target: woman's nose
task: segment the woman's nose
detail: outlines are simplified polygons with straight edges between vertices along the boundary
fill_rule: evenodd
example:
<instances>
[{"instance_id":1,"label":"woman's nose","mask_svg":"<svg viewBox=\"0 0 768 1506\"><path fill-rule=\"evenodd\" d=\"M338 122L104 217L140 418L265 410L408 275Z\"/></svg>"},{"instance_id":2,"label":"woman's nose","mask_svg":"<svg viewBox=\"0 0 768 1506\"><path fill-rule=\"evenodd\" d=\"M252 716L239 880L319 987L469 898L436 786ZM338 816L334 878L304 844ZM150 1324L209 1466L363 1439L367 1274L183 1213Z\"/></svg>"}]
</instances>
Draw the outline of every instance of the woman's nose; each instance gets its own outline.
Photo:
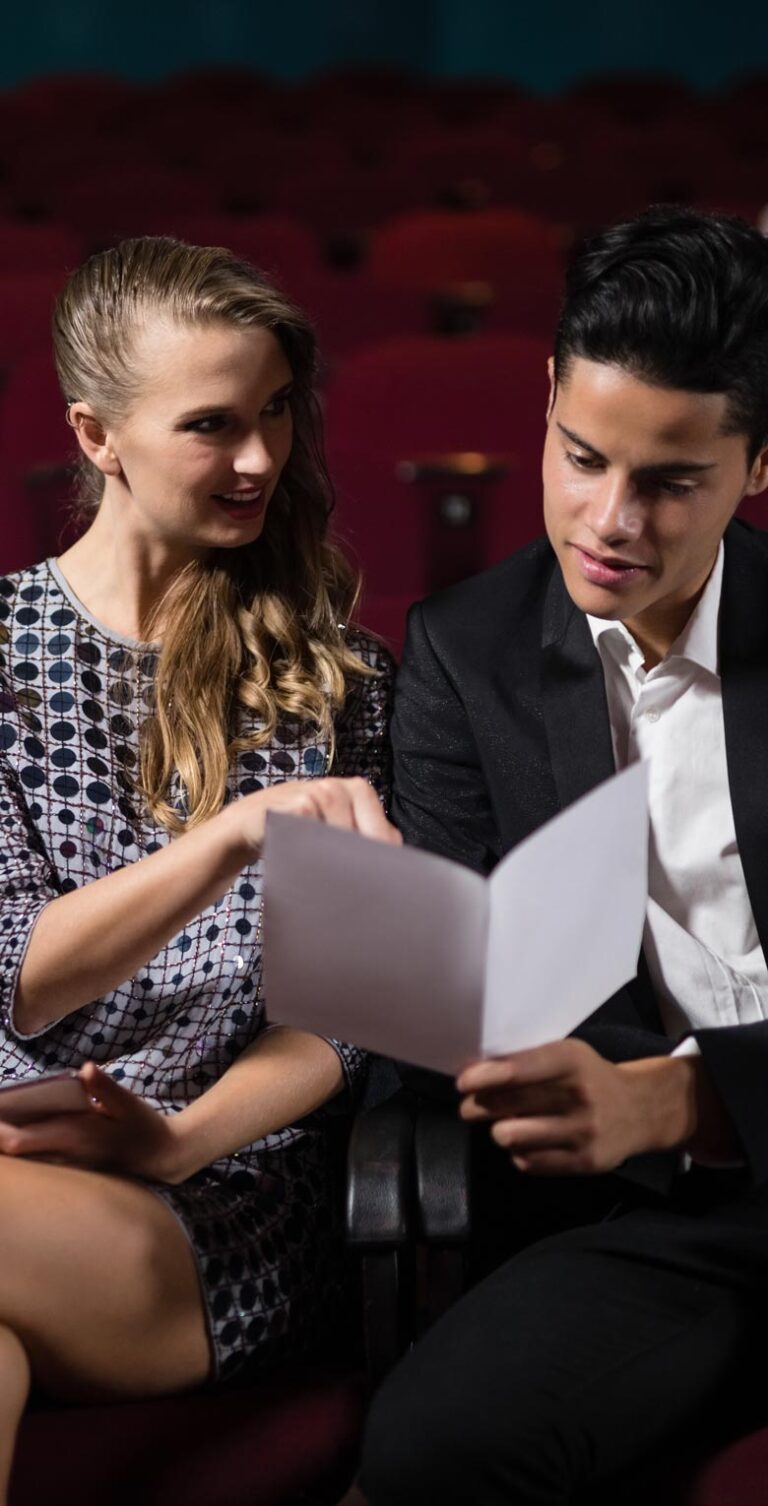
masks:
<instances>
[{"instance_id":1,"label":"woman's nose","mask_svg":"<svg viewBox=\"0 0 768 1506\"><path fill-rule=\"evenodd\" d=\"M239 474L254 476L266 476L273 470L273 460L271 452L262 434L257 431L252 431L238 449L233 462L235 471Z\"/></svg>"}]
</instances>

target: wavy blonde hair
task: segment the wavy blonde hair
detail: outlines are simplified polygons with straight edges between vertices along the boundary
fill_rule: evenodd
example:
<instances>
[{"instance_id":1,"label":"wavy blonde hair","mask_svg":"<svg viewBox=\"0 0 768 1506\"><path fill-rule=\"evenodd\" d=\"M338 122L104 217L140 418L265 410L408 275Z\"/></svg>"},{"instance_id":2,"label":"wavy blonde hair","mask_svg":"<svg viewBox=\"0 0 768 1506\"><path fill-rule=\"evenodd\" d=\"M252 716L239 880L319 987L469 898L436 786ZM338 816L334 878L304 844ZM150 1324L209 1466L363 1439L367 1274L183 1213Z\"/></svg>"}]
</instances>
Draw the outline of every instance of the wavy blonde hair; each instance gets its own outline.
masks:
<instances>
[{"instance_id":1,"label":"wavy blonde hair","mask_svg":"<svg viewBox=\"0 0 768 1506\"><path fill-rule=\"evenodd\" d=\"M173 833L203 822L223 806L232 759L238 751L268 744L282 715L311 721L333 747L333 718L344 703L348 678L372 673L345 643L344 629L358 600L359 578L327 532L334 496L323 457L320 416L314 392L317 347L309 320L255 269L223 248L191 246L163 236L132 239L92 256L71 277L56 304L53 319L54 354L64 400L87 402L104 425L124 421L142 388L142 373L134 352L137 332L156 316L196 328L211 324L270 330L279 342L292 371L293 440L290 455L270 504L262 536L252 544L216 551L180 570L154 614L163 621L163 638L155 678L155 713L142 727L139 764L141 793L152 818ZM84 456L80 465L80 513L92 519L103 495L104 477ZM260 725L245 737L233 735L238 706L254 714ZM178 775L186 795L186 819L172 803L171 790Z\"/></svg>"}]
</instances>

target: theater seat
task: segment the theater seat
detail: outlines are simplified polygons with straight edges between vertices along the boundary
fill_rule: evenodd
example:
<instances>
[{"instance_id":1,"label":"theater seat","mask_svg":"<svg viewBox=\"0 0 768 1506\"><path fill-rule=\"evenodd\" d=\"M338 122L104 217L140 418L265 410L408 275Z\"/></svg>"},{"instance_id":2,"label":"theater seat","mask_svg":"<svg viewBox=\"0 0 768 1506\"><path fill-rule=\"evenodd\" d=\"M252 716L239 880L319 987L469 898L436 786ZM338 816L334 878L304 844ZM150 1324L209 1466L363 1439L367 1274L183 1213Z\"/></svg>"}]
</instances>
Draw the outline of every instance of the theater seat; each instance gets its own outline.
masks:
<instances>
[{"instance_id":1,"label":"theater seat","mask_svg":"<svg viewBox=\"0 0 768 1506\"><path fill-rule=\"evenodd\" d=\"M10 1491L10 1506L41 1506L46 1501L61 1506L287 1506L293 1502L319 1506L338 1498L351 1477L364 1412L365 1390L363 1374L315 1371L268 1380L244 1389L110 1405L33 1410L24 1419Z\"/></svg>"}]
</instances>

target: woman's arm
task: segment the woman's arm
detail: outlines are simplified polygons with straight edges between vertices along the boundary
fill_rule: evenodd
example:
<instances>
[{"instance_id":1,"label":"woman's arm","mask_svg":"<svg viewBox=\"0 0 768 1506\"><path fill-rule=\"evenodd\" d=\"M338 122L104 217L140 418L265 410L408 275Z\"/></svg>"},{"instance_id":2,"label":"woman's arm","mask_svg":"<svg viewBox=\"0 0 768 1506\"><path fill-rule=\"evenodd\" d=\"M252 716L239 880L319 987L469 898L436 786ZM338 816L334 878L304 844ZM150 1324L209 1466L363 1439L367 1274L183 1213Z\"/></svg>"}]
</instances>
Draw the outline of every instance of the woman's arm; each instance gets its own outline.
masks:
<instances>
[{"instance_id":1,"label":"woman's arm","mask_svg":"<svg viewBox=\"0 0 768 1506\"><path fill-rule=\"evenodd\" d=\"M385 818L374 792L361 780L324 779L287 783L238 799L212 819L161 850L92 883L50 900L37 916L17 979L12 1025L19 1034L32 1035L124 982L146 964L188 921L226 892L234 878L260 851L268 809L276 809L360 831L383 840L399 840Z\"/></svg>"},{"instance_id":2,"label":"woman's arm","mask_svg":"<svg viewBox=\"0 0 768 1506\"><path fill-rule=\"evenodd\" d=\"M92 1062L81 1069L81 1076L94 1101L86 1112L54 1116L23 1127L0 1123L0 1154L41 1157L92 1168L177 1184L208 1164L306 1116L336 1094L343 1087L343 1072L337 1051L320 1037L281 1026L265 1030L208 1091L179 1113L164 1114L118 1084Z\"/></svg>"}]
</instances>

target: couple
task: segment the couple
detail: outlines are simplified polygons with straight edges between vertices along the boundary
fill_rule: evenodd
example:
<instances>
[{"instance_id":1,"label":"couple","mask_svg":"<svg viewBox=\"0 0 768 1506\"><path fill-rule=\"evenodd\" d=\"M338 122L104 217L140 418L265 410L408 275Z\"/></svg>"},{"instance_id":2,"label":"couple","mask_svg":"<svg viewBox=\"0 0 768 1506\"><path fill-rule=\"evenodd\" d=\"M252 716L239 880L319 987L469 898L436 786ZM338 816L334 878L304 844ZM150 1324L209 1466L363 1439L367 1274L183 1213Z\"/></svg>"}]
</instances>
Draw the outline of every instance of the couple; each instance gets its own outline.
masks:
<instances>
[{"instance_id":1,"label":"couple","mask_svg":"<svg viewBox=\"0 0 768 1506\"><path fill-rule=\"evenodd\" d=\"M59 1397L145 1396L227 1379L248 1361L272 1362L310 1341L312 1309L331 1309L337 1269L324 1124L353 1095L362 1060L354 1047L267 1024L260 992L260 848L267 809L280 808L396 842L376 795L387 801L391 662L376 641L344 626L354 608L354 581L326 534L330 505L312 393L314 346L306 320L256 274L223 252L145 239L99 254L73 275L55 310L54 340L65 403L80 446L87 531L64 555L2 582L3 1074L22 1077L58 1065L79 1067L91 1101L86 1112L0 1131L5 1258L0 1269L0 1472L7 1479L16 1428L32 1378ZM763 1256L768 1253L768 1119L762 1102L768 979L760 932L768 926L763 778L768 725L768 558L764 537L731 520L740 500L768 484L768 244L741 223L670 209L599 234L573 260L554 349L544 462L545 541L413 610L392 725L395 823L406 839L484 871L536 827L629 760L651 760L649 914L639 976L569 1040L464 1070L461 1113L485 1122L511 1164L510 1193L562 1186L571 1226L524 1250L458 1304L384 1384L369 1419L359 1488L372 1506L421 1502L558 1503L652 1450L727 1395L761 1336Z\"/></svg>"}]
</instances>

